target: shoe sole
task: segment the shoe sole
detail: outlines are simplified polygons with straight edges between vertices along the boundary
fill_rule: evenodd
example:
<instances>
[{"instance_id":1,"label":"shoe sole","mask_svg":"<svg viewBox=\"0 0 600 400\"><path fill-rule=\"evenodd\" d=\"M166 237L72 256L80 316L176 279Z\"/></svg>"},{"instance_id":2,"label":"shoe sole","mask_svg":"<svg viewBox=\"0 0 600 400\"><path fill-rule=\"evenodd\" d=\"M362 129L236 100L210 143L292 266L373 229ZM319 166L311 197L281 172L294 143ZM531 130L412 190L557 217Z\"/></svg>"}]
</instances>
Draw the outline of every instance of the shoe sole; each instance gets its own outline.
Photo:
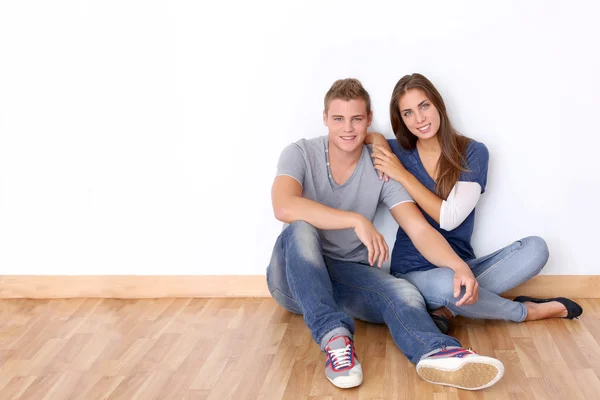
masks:
<instances>
[{"instance_id":1,"label":"shoe sole","mask_svg":"<svg viewBox=\"0 0 600 400\"><path fill-rule=\"evenodd\" d=\"M428 382L436 384L445 385L468 390L477 390L486 388L493 385L502 377L503 373L495 365L491 364L475 362L470 362L464 364L455 370L445 370L428 366L424 366L417 369L417 372L421 378Z\"/></svg>"},{"instance_id":2,"label":"shoe sole","mask_svg":"<svg viewBox=\"0 0 600 400\"><path fill-rule=\"evenodd\" d=\"M351 388L359 386L362 382L362 376L360 379L353 377L338 377L335 381L327 377L328 380L336 387L344 389Z\"/></svg>"}]
</instances>

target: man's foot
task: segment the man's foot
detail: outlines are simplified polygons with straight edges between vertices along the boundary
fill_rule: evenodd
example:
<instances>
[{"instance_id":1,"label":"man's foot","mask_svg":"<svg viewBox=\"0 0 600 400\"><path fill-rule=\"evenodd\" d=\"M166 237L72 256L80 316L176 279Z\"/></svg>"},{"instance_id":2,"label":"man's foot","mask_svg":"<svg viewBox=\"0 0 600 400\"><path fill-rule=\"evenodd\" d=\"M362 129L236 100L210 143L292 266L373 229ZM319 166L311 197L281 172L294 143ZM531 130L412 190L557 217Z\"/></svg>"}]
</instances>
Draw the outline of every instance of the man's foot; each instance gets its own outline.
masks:
<instances>
[{"instance_id":1,"label":"man's foot","mask_svg":"<svg viewBox=\"0 0 600 400\"><path fill-rule=\"evenodd\" d=\"M349 388L359 386L362 382L363 376L362 371L362 367L356 356L354 346L352 340L345 336L337 336L328 341L325 350L327 358L325 368L325 372L328 379L336 386L340 388Z\"/></svg>"},{"instance_id":2,"label":"man's foot","mask_svg":"<svg viewBox=\"0 0 600 400\"><path fill-rule=\"evenodd\" d=\"M452 348L434 354L420 360L416 367L420 377L426 381L431 383L450 386L462 389L471 390L478 390L491 386L502 378L504 371L504 367L501 361L490 357L477 355L474 351L462 348Z\"/></svg>"}]
</instances>

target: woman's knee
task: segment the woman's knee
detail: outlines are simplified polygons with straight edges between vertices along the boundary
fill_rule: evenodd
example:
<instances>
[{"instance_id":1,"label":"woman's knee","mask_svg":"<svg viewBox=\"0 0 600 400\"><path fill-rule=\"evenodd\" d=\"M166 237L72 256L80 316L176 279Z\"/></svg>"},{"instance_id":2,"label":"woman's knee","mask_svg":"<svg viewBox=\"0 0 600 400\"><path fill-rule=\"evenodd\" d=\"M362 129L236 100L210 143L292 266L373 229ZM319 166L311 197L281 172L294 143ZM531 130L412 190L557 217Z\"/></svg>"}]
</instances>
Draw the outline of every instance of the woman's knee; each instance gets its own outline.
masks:
<instances>
[{"instance_id":1,"label":"woman's knee","mask_svg":"<svg viewBox=\"0 0 600 400\"><path fill-rule=\"evenodd\" d=\"M422 275L412 281L418 289L424 298L429 308L430 306L431 309L434 304L436 308L446 305L454 299L454 288L453 283L454 275L454 271L448 268L438 268L438 269L420 273Z\"/></svg>"},{"instance_id":2,"label":"woman's knee","mask_svg":"<svg viewBox=\"0 0 600 400\"><path fill-rule=\"evenodd\" d=\"M522 250L525 256L525 260L522 264L528 267L532 275L537 275L547 263L549 256L549 250L546 241L542 238L538 236L530 236L521 240L524 246Z\"/></svg>"}]
</instances>

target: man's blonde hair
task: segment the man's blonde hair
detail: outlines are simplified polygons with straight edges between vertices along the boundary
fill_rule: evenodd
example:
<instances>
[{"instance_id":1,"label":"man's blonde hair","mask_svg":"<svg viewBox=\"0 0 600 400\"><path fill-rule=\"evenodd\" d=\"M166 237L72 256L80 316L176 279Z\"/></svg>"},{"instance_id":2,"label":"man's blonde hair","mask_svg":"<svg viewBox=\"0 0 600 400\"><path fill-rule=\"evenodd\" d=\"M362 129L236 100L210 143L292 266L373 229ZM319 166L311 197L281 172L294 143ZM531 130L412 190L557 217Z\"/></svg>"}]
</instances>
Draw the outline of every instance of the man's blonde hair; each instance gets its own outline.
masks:
<instances>
[{"instance_id":1,"label":"man's blonde hair","mask_svg":"<svg viewBox=\"0 0 600 400\"><path fill-rule=\"evenodd\" d=\"M325 112L327 113L330 102L336 99L340 99L346 101L360 99L364 100L366 105L367 115L371 113L371 102L369 94L364 88L358 79L350 78L342 79L335 81L325 96L324 102Z\"/></svg>"}]
</instances>

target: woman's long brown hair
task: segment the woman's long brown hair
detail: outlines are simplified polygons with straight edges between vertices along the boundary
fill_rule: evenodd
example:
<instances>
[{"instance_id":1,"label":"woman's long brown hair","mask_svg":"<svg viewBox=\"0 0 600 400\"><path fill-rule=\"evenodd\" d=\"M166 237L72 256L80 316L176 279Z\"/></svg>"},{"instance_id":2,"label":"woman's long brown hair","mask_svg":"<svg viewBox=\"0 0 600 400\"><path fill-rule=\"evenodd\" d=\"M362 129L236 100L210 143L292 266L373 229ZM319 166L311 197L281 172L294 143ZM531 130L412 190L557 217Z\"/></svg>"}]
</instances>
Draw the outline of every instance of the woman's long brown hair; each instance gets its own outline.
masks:
<instances>
[{"instance_id":1,"label":"woman's long brown hair","mask_svg":"<svg viewBox=\"0 0 600 400\"><path fill-rule=\"evenodd\" d=\"M436 167L437 177L435 188L436 196L446 200L450 192L459 179L461 171L467 171L466 150L471 139L460 134L453 128L448 117L445 104L442 97L434 86L427 78L420 74L415 73L403 77L398 81L393 91L390 103L390 115L392 127L395 135L402 147L406 149L415 149L418 138L407 128L402 118L399 107L400 98L411 89L418 89L423 91L436 108L440 115L440 126L437 136L442 151Z\"/></svg>"}]
</instances>

